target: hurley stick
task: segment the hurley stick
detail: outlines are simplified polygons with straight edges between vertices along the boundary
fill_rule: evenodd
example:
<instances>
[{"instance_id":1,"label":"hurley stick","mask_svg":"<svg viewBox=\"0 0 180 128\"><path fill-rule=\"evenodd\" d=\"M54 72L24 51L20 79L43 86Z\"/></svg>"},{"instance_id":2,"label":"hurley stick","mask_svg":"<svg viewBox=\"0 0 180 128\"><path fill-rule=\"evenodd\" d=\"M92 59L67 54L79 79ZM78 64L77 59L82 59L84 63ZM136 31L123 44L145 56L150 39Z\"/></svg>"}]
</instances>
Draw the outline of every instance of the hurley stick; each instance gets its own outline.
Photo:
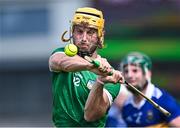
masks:
<instances>
[{"instance_id":1,"label":"hurley stick","mask_svg":"<svg viewBox=\"0 0 180 128\"><path fill-rule=\"evenodd\" d=\"M126 81L124 83L136 92L144 98L150 103L157 109L164 114L164 115L169 116L172 114L170 113L165 109L163 108L151 99L146 96L140 91ZM97 67L101 66L100 65L100 62L98 61L93 60L93 59L88 56L85 56L85 59L89 62L93 64Z\"/></svg>"}]
</instances>

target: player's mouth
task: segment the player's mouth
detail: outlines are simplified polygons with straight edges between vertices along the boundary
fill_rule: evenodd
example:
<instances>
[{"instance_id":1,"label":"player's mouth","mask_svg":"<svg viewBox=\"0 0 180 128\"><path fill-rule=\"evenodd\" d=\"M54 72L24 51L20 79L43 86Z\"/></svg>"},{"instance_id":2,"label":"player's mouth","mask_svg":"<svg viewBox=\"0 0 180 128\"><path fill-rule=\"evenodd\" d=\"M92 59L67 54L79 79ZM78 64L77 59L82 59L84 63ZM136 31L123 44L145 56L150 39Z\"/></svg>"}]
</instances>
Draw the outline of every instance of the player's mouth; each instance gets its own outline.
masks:
<instances>
[{"instance_id":1,"label":"player's mouth","mask_svg":"<svg viewBox=\"0 0 180 128\"><path fill-rule=\"evenodd\" d=\"M80 49L85 50L89 49L89 46L87 45L82 45L81 44Z\"/></svg>"},{"instance_id":2,"label":"player's mouth","mask_svg":"<svg viewBox=\"0 0 180 128\"><path fill-rule=\"evenodd\" d=\"M128 82L129 83L133 85L137 83L136 82L135 80L127 80Z\"/></svg>"}]
</instances>

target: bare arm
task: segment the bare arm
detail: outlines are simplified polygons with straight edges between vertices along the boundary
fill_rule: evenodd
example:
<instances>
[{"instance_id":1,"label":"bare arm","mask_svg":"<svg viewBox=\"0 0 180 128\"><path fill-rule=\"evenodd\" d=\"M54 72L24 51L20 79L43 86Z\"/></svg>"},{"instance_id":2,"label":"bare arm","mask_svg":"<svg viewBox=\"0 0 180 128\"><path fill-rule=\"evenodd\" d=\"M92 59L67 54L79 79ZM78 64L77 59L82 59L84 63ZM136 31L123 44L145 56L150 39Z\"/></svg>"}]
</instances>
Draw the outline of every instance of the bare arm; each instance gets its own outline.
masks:
<instances>
[{"instance_id":1,"label":"bare arm","mask_svg":"<svg viewBox=\"0 0 180 128\"><path fill-rule=\"evenodd\" d=\"M178 117L172 120L169 124L169 126L174 127L180 127L180 116L178 116Z\"/></svg>"},{"instance_id":2,"label":"bare arm","mask_svg":"<svg viewBox=\"0 0 180 128\"><path fill-rule=\"evenodd\" d=\"M104 116L108 109L110 105L110 101L108 97L108 95L103 88L104 84L102 83L107 83L111 82L112 83L123 82L122 80L121 82L122 74L118 71L114 71L112 76L100 76L98 77L96 82L93 86L91 90L85 105L84 116L85 120L90 121L94 121L99 119Z\"/></svg>"},{"instance_id":3,"label":"bare arm","mask_svg":"<svg viewBox=\"0 0 180 128\"><path fill-rule=\"evenodd\" d=\"M98 68L96 67L92 64L83 58L77 55L73 56L74 57L70 57L63 53L64 52L58 52L60 53L56 53L51 56L49 60L49 66L50 70L57 72L61 71L70 72L86 70L88 70L95 73L95 74L102 75L106 75L110 73L112 69L109 68L108 69L105 64L105 66L103 65ZM108 61L107 60L103 58L102 59L99 55L97 60L100 62L100 63L104 61ZM105 72L101 69L102 67L106 67L106 69L107 69Z\"/></svg>"},{"instance_id":4,"label":"bare arm","mask_svg":"<svg viewBox=\"0 0 180 128\"><path fill-rule=\"evenodd\" d=\"M88 122L94 121L101 118L106 112L108 108L110 105L110 103L107 95L103 89L103 86L105 86L97 82L93 85L93 87L90 92L90 93L86 102L84 113L84 117L86 121L90 121Z\"/></svg>"},{"instance_id":5,"label":"bare arm","mask_svg":"<svg viewBox=\"0 0 180 128\"><path fill-rule=\"evenodd\" d=\"M52 71L58 71L56 72L61 71L69 72L78 71L85 70L89 70L93 68L93 65L79 56L77 55L76 55L72 57L70 57L62 53L56 53L52 55L49 60L49 66Z\"/></svg>"}]
</instances>

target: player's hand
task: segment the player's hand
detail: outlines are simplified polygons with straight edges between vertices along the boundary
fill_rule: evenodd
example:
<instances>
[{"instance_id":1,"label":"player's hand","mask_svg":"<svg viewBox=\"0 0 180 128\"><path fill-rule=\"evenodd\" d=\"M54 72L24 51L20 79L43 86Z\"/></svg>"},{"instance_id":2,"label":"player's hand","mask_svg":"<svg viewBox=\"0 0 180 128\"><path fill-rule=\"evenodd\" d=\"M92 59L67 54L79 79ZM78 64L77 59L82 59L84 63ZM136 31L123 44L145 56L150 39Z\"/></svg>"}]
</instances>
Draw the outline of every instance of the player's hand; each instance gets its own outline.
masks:
<instances>
[{"instance_id":1,"label":"player's hand","mask_svg":"<svg viewBox=\"0 0 180 128\"><path fill-rule=\"evenodd\" d=\"M100 75L106 76L111 74L112 75L113 70L111 65L109 63L106 58L103 58L98 55L98 57L94 60L97 61L101 64L100 65L98 68L99 72L100 70Z\"/></svg>"},{"instance_id":2,"label":"player's hand","mask_svg":"<svg viewBox=\"0 0 180 128\"><path fill-rule=\"evenodd\" d=\"M125 81L123 76L121 72L117 70L113 70L113 74L111 76L107 75L109 76L105 76L101 75L102 76L99 75L97 79L99 79L96 81L101 81L103 83L124 83L124 81Z\"/></svg>"}]
</instances>

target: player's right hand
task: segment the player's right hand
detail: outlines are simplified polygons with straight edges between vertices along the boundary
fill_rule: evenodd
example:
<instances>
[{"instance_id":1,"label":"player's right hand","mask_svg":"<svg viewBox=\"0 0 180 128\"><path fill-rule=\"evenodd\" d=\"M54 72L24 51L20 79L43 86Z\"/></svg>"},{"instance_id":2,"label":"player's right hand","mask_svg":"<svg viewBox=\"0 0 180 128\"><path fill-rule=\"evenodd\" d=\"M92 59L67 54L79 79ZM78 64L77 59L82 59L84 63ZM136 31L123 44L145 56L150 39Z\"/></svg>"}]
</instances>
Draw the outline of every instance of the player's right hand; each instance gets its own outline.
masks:
<instances>
[{"instance_id":1,"label":"player's right hand","mask_svg":"<svg viewBox=\"0 0 180 128\"><path fill-rule=\"evenodd\" d=\"M99 65L98 69L100 73L99 75L106 76L110 75L111 73L112 75L113 69L111 65L110 65L106 58L103 58L98 55L98 57L93 61L98 61L100 63L100 67Z\"/></svg>"}]
</instances>

